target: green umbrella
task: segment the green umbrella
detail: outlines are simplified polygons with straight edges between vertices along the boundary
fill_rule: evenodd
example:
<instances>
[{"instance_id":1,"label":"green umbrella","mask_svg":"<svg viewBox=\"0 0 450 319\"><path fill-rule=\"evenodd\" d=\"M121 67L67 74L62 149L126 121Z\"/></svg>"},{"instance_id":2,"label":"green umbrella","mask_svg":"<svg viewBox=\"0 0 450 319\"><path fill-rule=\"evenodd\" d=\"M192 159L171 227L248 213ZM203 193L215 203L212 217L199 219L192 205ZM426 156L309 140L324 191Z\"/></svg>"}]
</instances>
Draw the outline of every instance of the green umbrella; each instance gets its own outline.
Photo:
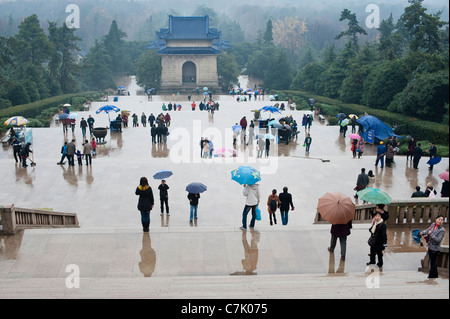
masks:
<instances>
[{"instance_id":1,"label":"green umbrella","mask_svg":"<svg viewBox=\"0 0 450 319\"><path fill-rule=\"evenodd\" d=\"M357 192L358 198L361 200L374 204L390 204L391 200L391 197L385 192L380 190L380 189L369 187L364 189Z\"/></svg>"}]
</instances>

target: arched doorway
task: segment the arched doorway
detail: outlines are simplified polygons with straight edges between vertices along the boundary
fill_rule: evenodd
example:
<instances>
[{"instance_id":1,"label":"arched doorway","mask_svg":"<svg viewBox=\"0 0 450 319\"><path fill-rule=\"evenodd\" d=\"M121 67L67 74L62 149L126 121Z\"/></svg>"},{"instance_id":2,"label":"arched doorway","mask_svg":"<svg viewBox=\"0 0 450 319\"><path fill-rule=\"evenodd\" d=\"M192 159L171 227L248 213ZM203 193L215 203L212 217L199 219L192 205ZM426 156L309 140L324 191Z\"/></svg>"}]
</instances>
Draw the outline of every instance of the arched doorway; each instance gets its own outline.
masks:
<instances>
[{"instance_id":1,"label":"arched doorway","mask_svg":"<svg viewBox=\"0 0 450 319\"><path fill-rule=\"evenodd\" d=\"M189 61L188 61L184 63L182 69L182 79L183 83L196 83L196 66L193 62Z\"/></svg>"}]
</instances>

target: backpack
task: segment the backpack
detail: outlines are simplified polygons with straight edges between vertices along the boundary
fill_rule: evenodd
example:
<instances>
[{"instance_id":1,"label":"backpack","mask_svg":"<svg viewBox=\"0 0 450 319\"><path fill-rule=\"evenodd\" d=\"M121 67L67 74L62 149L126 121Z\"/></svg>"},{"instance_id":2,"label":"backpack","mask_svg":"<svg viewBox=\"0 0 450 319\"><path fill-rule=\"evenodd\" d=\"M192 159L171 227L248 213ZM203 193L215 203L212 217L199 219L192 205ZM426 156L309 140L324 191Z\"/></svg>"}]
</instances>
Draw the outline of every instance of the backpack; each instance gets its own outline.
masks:
<instances>
[{"instance_id":1,"label":"backpack","mask_svg":"<svg viewBox=\"0 0 450 319\"><path fill-rule=\"evenodd\" d=\"M434 192L437 192L433 189L432 191L431 189L428 197L431 198L436 198L436 193Z\"/></svg>"},{"instance_id":2,"label":"backpack","mask_svg":"<svg viewBox=\"0 0 450 319\"><path fill-rule=\"evenodd\" d=\"M270 210L273 212L275 212L277 208L277 201L273 199L270 201Z\"/></svg>"}]
</instances>

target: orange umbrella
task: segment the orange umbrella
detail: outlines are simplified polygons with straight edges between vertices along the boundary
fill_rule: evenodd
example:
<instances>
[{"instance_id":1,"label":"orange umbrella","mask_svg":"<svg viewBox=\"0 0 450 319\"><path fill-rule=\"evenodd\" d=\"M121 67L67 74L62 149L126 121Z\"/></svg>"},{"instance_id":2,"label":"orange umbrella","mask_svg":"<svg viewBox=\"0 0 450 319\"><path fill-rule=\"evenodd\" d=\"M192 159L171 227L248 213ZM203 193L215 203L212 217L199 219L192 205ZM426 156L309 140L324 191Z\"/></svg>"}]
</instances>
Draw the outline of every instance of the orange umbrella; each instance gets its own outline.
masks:
<instances>
[{"instance_id":1,"label":"orange umbrella","mask_svg":"<svg viewBox=\"0 0 450 319\"><path fill-rule=\"evenodd\" d=\"M332 224L345 224L354 218L355 206L350 197L338 192L331 193L327 193L321 197L318 201L317 210L320 214L322 218L326 220Z\"/></svg>"}]
</instances>

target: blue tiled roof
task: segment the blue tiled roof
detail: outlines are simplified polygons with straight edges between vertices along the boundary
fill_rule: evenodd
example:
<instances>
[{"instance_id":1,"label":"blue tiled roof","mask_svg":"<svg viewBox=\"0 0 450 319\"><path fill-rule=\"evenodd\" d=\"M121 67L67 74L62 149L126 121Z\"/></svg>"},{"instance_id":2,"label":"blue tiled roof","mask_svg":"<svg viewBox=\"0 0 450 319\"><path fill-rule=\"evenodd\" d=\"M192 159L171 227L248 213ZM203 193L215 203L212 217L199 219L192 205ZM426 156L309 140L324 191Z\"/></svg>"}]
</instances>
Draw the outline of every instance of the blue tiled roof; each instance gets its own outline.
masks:
<instances>
[{"instance_id":1,"label":"blue tiled roof","mask_svg":"<svg viewBox=\"0 0 450 319\"><path fill-rule=\"evenodd\" d=\"M216 54L220 53L220 51L212 47L167 47L158 51L158 53L163 54Z\"/></svg>"},{"instance_id":2,"label":"blue tiled roof","mask_svg":"<svg viewBox=\"0 0 450 319\"><path fill-rule=\"evenodd\" d=\"M221 40L221 32L217 29L213 28L209 28L209 16L179 17L169 16L169 28L161 29L155 33L155 41L151 42L147 49L151 49L158 50L158 53L163 54L216 54L220 53L220 49L227 49L231 47L229 43ZM166 47L166 40L211 40L211 47L206 48L200 47Z\"/></svg>"}]
</instances>

